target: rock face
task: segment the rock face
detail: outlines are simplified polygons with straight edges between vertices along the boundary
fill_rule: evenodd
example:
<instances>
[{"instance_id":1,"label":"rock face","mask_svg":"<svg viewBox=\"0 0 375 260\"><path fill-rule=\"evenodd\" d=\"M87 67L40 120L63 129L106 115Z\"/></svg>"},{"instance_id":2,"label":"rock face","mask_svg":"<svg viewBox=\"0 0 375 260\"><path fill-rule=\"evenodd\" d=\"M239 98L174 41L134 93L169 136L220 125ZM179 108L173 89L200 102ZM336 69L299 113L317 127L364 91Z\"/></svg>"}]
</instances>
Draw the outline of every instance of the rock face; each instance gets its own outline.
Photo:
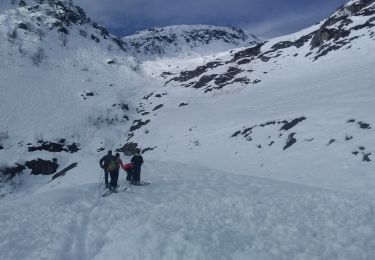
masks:
<instances>
[{"instance_id":1,"label":"rock face","mask_svg":"<svg viewBox=\"0 0 375 260\"><path fill-rule=\"evenodd\" d=\"M374 0L360 0L358 1L352 1L338 9L330 18L328 18L314 34L310 45L312 50L318 48L319 55L315 56L318 58L325 55L330 51L339 49L346 45L350 44L351 41L359 36L348 37L354 32L367 27L368 28L375 26L375 9ZM362 22L357 22L358 18L361 18ZM325 44L330 41L333 41L327 44Z\"/></svg>"}]
</instances>

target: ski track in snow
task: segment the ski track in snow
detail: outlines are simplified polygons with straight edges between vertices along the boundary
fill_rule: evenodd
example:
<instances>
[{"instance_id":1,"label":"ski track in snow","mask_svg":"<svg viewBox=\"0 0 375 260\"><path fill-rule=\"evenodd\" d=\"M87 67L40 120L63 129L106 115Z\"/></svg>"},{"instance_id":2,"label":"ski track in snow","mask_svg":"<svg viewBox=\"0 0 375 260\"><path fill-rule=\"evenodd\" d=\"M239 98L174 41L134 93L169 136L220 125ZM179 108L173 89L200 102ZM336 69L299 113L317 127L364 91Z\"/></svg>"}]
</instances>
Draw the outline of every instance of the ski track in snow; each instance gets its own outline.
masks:
<instances>
[{"instance_id":1,"label":"ski track in snow","mask_svg":"<svg viewBox=\"0 0 375 260\"><path fill-rule=\"evenodd\" d=\"M153 183L146 187L133 187L134 193L129 190L102 198L96 192L98 187L96 183L32 195L24 199L12 200L3 200L0 209L0 259L56 259L60 260L73 259L178 259L372 259L375 255L375 240L374 201L371 197L357 194L332 191L253 177L215 171L206 168L175 163L150 162L144 169L143 177ZM119 184L123 184L124 175L121 175Z\"/></svg>"}]
</instances>

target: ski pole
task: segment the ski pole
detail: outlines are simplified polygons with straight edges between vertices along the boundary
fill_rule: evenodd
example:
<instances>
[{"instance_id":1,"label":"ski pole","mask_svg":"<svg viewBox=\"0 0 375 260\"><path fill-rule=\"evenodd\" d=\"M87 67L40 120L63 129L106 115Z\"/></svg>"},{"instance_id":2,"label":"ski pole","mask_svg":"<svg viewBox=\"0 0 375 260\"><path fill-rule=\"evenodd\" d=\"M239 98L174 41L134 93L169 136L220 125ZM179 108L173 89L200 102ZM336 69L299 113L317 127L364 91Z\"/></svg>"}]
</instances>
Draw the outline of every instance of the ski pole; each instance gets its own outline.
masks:
<instances>
[{"instance_id":1,"label":"ski pole","mask_svg":"<svg viewBox=\"0 0 375 260\"><path fill-rule=\"evenodd\" d=\"M104 168L100 175L99 182L98 193L100 193L100 190L104 179L103 175L104 171Z\"/></svg>"},{"instance_id":2,"label":"ski pole","mask_svg":"<svg viewBox=\"0 0 375 260\"><path fill-rule=\"evenodd\" d=\"M131 181L129 181L129 185L132 192L133 193L134 193L132 187Z\"/></svg>"}]
</instances>

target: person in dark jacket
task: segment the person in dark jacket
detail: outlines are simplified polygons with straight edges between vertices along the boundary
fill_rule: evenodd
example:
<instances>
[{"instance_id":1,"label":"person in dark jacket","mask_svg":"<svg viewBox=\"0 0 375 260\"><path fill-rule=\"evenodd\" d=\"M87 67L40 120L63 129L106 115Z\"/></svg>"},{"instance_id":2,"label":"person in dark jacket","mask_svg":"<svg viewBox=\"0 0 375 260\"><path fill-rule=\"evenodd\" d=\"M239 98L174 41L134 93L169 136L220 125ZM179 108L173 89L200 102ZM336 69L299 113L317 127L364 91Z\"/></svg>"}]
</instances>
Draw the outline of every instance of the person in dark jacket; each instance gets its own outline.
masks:
<instances>
[{"instance_id":1,"label":"person in dark jacket","mask_svg":"<svg viewBox=\"0 0 375 260\"><path fill-rule=\"evenodd\" d=\"M138 185L140 184L140 181L141 167L144 161L143 162L143 158L140 154L140 150L138 148L137 151L135 155L131 158L131 162L133 163L133 170L134 176L133 183L131 184Z\"/></svg>"},{"instance_id":2,"label":"person in dark jacket","mask_svg":"<svg viewBox=\"0 0 375 260\"><path fill-rule=\"evenodd\" d=\"M120 158L120 154L118 153L117 152L114 158L113 156L108 167L108 170L110 174L111 178L110 186L110 190L114 192L117 192L117 188L118 186L117 181L118 183L119 172L120 166L124 165L123 164Z\"/></svg>"},{"instance_id":3,"label":"person in dark jacket","mask_svg":"<svg viewBox=\"0 0 375 260\"><path fill-rule=\"evenodd\" d=\"M112 155L112 151L110 150L109 149L108 154L101 158L99 162L100 166L104 171L105 175L105 182L106 188L109 188L108 177L108 167L110 162L113 157Z\"/></svg>"}]
</instances>

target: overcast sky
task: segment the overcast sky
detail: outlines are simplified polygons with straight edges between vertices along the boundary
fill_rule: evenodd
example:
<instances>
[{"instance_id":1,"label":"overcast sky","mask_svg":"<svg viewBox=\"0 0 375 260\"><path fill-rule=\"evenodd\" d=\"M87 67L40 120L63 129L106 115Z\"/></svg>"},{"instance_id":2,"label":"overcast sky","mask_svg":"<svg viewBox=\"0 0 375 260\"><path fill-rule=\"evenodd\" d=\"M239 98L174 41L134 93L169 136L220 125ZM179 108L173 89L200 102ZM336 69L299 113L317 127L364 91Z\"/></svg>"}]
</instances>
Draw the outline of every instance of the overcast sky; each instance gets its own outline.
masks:
<instances>
[{"instance_id":1,"label":"overcast sky","mask_svg":"<svg viewBox=\"0 0 375 260\"><path fill-rule=\"evenodd\" d=\"M268 38L294 32L307 27L325 18L348 0L73 0L76 4L84 8L89 16L97 22L106 26L112 34L119 36L123 36L132 34L139 30L142 30L157 26L163 26L185 24L202 24L224 26L231 26L243 29L258 36Z\"/></svg>"}]
</instances>

